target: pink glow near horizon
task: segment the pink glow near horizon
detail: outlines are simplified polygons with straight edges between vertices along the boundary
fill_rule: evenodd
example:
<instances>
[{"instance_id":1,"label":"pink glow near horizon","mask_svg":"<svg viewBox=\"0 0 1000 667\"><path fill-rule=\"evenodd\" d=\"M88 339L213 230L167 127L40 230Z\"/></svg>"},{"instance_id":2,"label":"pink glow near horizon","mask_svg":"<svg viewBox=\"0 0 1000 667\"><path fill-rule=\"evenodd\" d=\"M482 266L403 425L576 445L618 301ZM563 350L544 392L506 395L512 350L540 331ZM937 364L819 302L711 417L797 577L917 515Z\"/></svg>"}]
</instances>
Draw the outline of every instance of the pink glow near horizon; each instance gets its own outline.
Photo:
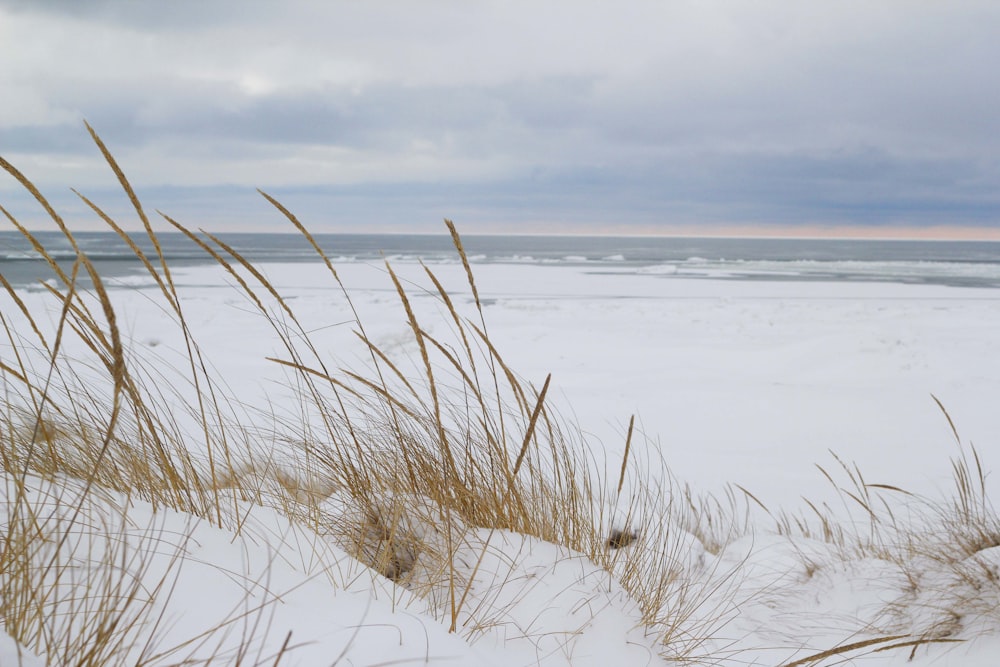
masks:
<instances>
[{"instance_id":1,"label":"pink glow near horizon","mask_svg":"<svg viewBox=\"0 0 1000 667\"><path fill-rule=\"evenodd\" d=\"M734 225L716 228L710 231L704 229L700 230L703 235L721 235L725 236L823 238L917 240L984 240L996 241L1000 240L1000 228L958 226L902 227L868 226L837 226L815 225L778 226Z\"/></svg>"},{"instance_id":2,"label":"pink glow near horizon","mask_svg":"<svg viewBox=\"0 0 1000 667\"><path fill-rule=\"evenodd\" d=\"M1000 225L987 227L936 225L923 227L911 226L815 225L804 224L793 225L740 224L700 225L637 225L580 227L572 225L538 225L537 233L574 234L621 236L627 235L690 237L786 238L919 240L966 241L1000 241Z\"/></svg>"}]
</instances>

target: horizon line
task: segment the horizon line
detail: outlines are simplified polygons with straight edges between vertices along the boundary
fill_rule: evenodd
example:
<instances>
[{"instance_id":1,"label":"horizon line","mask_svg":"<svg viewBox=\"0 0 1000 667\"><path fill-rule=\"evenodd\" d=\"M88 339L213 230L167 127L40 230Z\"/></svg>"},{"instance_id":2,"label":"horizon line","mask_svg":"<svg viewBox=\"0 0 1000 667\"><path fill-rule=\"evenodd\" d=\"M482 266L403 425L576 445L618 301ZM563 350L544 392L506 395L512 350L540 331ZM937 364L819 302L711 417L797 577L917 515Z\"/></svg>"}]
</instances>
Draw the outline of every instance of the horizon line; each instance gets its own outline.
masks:
<instances>
[{"instance_id":1,"label":"horizon line","mask_svg":"<svg viewBox=\"0 0 1000 667\"><path fill-rule=\"evenodd\" d=\"M993 227L962 225L899 226L844 224L721 224L717 225L671 224L578 225L563 223L525 223L503 224L481 222L457 225L462 236L579 236L602 237L775 239L800 240L971 241L1000 242L1000 226ZM447 235L446 229L434 230L424 224L413 228L398 224L381 225L360 230L354 226L313 224L309 229L312 234L430 235ZM213 233L249 233L272 234L297 233L293 230L278 231L258 228L254 225L223 225L214 229ZM103 226L80 225L74 232L115 232ZM46 227L38 228L29 223L26 228L33 232L59 230ZM144 228L124 231L144 233ZM161 230L168 233L175 230Z\"/></svg>"}]
</instances>

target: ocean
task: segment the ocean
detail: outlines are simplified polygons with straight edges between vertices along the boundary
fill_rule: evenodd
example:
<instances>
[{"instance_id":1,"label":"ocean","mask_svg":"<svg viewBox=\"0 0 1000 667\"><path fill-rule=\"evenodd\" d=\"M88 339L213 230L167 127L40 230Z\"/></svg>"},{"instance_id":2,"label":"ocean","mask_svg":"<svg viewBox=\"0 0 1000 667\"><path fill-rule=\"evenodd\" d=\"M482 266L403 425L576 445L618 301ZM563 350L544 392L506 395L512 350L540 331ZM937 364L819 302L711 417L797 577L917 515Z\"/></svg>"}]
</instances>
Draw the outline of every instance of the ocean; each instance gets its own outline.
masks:
<instances>
[{"instance_id":1,"label":"ocean","mask_svg":"<svg viewBox=\"0 0 1000 667\"><path fill-rule=\"evenodd\" d=\"M878 281L990 288L1000 287L1000 242L815 239L470 235L462 237L465 250L473 263L549 264L578 265L594 272L643 272L661 277L708 278L728 280ZM430 264L457 262L459 257L448 235L362 234L315 234L316 240L335 263L392 261L399 262L423 261ZM254 263L319 261L318 256L303 236L293 234L225 233L218 237ZM20 232L0 231L0 273L14 286L26 286L52 277L51 270ZM76 234L77 243L98 268L104 278L113 278L142 270L130 248L113 232L83 232ZM201 248L179 233L163 233L158 236L164 255L172 268L213 262ZM39 232L35 235L52 257L68 268L76 253L60 232ZM143 235L136 234L137 243L149 254L153 244Z\"/></svg>"}]
</instances>

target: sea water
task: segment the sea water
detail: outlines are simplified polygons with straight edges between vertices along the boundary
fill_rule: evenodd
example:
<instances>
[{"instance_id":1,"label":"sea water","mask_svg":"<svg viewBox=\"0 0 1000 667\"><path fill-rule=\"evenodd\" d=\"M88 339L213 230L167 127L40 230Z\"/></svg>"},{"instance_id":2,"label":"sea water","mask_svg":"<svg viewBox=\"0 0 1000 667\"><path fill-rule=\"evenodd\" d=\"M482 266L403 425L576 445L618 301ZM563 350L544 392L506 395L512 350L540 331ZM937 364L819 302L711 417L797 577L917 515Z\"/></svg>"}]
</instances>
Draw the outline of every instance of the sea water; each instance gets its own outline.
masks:
<instances>
[{"instance_id":1,"label":"sea water","mask_svg":"<svg viewBox=\"0 0 1000 667\"><path fill-rule=\"evenodd\" d=\"M643 273L662 278L674 277L737 280L883 281L975 287L1000 287L1000 241L968 241L640 237L578 236L464 235L463 247L472 263L566 264L584 267L586 271ZM394 261L400 262L451 263L460 259L449 235L365 234L315 234L315 240L333 263ZM60 232L37 232L35 237L49 255L68 272L78 252L85 253L106 280L144 270L129 245L113 232L82 232L75 235L76 249ZM303 235L295 234L224 233L218 239L243 257L255 263L320 261L320 256ZM15 231L0 232L0 273L14 286L25 286L54 277L51 268L27 238ZM134 242L157 265L159 252L171 268L212 263L209 253L181 233L162 233L157 236L159 251L145 234L133 234ZM201 238L224 257L229 253L206 237Z\"/></svg>"}]
</instances>

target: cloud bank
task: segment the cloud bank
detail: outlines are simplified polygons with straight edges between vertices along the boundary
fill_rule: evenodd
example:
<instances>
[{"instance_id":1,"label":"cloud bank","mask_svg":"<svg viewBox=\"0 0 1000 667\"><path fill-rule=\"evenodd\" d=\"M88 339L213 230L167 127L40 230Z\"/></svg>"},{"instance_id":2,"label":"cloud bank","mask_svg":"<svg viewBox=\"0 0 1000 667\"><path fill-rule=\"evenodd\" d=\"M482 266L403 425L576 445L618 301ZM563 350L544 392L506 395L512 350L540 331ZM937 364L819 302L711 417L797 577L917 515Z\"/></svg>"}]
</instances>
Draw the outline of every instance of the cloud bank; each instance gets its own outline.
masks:
<instances>
[{"instance_id":1,"label":"cloud bank","mask_svg":"<svg viewBox=\"0 0 1000 667\"><path fill-rule=\"evenodd\" d=\"M282 225L253 192L258 187L275 193L320 231L438 230L442 216L454 217L467 231L670 231L758 225L794 229L799 226L972 227L988 231L1000 224L1000 90L992 70L1000 58L1000 7L993 2L885 3L689 2L428 2L192 1L160 3L2 0L0 6L0 152L86 223L90 217L66 189L74 186L118 206L111 176L82 126L85 118L100 132L148 203L199 224L269 230ZM10 178L0 181L0 203L30 217L35 211Z\"/></svg>"}]
</instances>

